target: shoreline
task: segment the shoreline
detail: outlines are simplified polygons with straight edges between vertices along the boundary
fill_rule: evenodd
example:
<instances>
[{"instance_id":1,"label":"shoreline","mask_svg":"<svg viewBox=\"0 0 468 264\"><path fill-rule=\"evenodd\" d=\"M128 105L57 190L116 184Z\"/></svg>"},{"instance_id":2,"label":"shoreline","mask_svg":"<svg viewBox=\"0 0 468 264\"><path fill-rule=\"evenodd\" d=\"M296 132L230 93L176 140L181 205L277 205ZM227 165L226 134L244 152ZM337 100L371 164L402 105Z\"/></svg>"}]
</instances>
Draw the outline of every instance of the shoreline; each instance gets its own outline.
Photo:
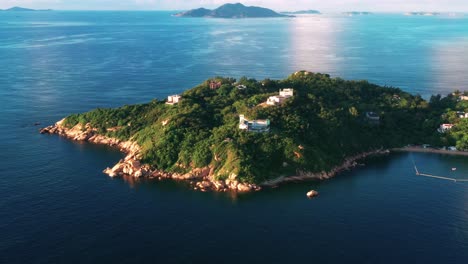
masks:
<instances>
[{"instance_id":1,"label":"shoreline","mask_svg":"<svg viewBox=\"0 0 468 264\"><path fill-rule=\"evenodd\" d=\"M63 127L64 118L53 125L40 129L40 134L56 134L67 138L73 141L82 141L97 144L105 145L118 148L122 152L126 154L125 158L118 161L113 167L109 167L103 170L103 173L111 177L117 177L146 178L152 180L164 180L169 179L177 181L184 181L190 184L191 189L204 192L208 191L245 193L250 192L259 191L263 188L275 188L284 183L297 182L312 180L324 180L332 178L336 176L342 172L350 170L360 165L357 161L373 156L389 155L391 151L387 149L381 149L373 150L347 157L341 164L334 167L331 170L318 172L298 171L297 175L289 176L283 176L257 184L244 183L237 181L237 175L230 175L228 179L224 180L216 180L214 176L214 169L210 167L200 168L194 168L190 172L182 174L162 171L153 169L148 165L141 163L141 148L137 143L130 140L124 141L98 134L96 129L92 128L88 123L84 126L79 124L71 128Z\"/></svg>"},{"instance_id":2,"label":"shoreline","mask_svg":"<svg viewBox=\"0 0 468 264\"><path fill-rule=\"evenodd\" d=\"M210 190L220 192L225 192L229 191L241 193L261 190L260 185L239 182L236 175L230 175L228 179L224 180L218 180L214 179L213 169L209 167L201 168L195 168L184 174L168 172L152 169L149 165L141 163L141 148L137 143L130 140L124 141L98 134L96 129L92 128L89 124L83 125L79 124L71 128L63 126L65 118L50 126L43 128L38 131L42 134L56 134L74 141L80 141L116 147L122 152L126 154L125 158L121 159L111 168L109 167L102 171L110 177L123 177L128 176L134 178L144 178L162 180L169 179L188 182L194 190L199 190L203 192Z\"/></svg>"},{"instance_id":3,"label":"shoreline","mask_svg":"<svg viewBox=\"0 0 468 264\"><path fill-rule=\"evenodd\" d=\"M326 180L334 177L345 171L349 171L361 164L356 163L369 157L387 155L391 153L390 150L384 149L378 149L362 153L346 158L342 164L334 167L329 171L315 172L299 171L298 175L292 176L283 176L275 179L269 180L261 184L261 186L270 187L276 187L282 184L293 182L298 182L312 180Z\"/></svg>"},{"instance_id":4,"label":"shoreline","mask_svg":"<svg viewBox=\"0 0 468 264\"><path fill-rule=\"evenodd\" d=\"M468 152L466 151L445 150L441 149L425 148L419 146L415 146L413 147L409 147L395 148L391 149L391 151L396 152L412 152L427 153L442 154L453 155L464 156L468 156Z\"/></svg>"}]
</instances>

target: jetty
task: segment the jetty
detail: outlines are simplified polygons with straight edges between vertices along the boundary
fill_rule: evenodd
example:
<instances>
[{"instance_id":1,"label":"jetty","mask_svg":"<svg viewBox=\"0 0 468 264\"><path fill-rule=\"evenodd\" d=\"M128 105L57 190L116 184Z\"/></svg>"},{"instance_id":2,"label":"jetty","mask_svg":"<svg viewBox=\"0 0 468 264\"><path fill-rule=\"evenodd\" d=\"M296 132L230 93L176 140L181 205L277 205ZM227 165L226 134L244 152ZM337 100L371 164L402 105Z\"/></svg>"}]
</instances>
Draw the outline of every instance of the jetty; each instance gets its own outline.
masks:
<instances>
[{"instance_id":1,"label":"jetty","mask_svg":"<svg viewBox=\"0 0 468 264\"><path fill-rule=\"evenodd\" d=\"M415 174L418 176L428 177L433 178L445 180L447 180L455 182L467 182L468 180L468 179L459 179L451 177L446 176L432 175L434 174L421 173L418 169L415 162L414 158L411 154L411 157L415 171ZM452 169L453 171L453 168Z\"/></svg>"}]
</instances>

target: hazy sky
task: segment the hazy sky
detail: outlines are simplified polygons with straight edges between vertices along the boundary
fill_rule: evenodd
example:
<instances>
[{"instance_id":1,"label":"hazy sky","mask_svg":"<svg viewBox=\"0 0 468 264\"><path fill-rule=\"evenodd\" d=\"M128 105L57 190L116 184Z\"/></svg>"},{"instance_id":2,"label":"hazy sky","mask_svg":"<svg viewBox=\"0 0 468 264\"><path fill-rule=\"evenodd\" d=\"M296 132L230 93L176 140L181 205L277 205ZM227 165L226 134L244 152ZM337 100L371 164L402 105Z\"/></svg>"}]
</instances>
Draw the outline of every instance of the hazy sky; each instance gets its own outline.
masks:
<instances>
[{"instance_id":1,"label":"hazy sky","mask_svg":"<svg viewBox=\"0 0 468 264\"><path fill-rule=\"evenodd\" d=\"M14 6L19 6L33 8L47 8L67 10L171 10L188 9L198 7L203 7L212 8L228 2L240 2L246 5L253 5L266 7L281 11L305 9L316 9L327 12L340 11L385 11L389 12L400 11L443 11L468 12L468 0L245 0L243 1L235 0L136 0L0 0L0 8L8 8Z\"/></svg>"}]
</instances>

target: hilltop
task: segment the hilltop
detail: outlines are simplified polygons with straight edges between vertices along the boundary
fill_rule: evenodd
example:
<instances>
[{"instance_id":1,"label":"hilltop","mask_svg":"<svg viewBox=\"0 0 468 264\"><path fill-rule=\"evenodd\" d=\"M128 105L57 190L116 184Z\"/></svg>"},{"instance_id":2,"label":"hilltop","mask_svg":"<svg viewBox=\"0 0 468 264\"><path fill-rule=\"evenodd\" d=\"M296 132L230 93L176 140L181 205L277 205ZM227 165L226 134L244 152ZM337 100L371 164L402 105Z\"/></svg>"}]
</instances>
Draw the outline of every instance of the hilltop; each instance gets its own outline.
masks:
<instances>
[{"instance_id":1,"label":"hilltop","mask_svg":"<svg viewBox=\"0 0 468 264\"><path fill-rule=\"evenodd\" d=\"M468 149L468 118L461 118L461 111L468 112L468 101L460 93L446 97L434 96L428 103L418 95L412 95L397 88L383 87L363 81L347 81L324 74L301 71L295 73L283 80L267 80L259 81L253 79L213 78L176 96L171 96L166 100L154 100L146 104L128 105L115 109L98 109L82 114L72 114L54 125L43 129L41 133L56 133L75 140L81 140L119 147L128 154L126 158L104 172L112 176L126 176L165 179L189 180L199 189L248 191L290 180L329 178L343 170L355 166L357 160L373 154L384 153L386 149L401 147L410 144L430 143L435 145L456 146L459 150ZM436 132L440 124L452 122L451 130Z\"/></svg>"},{"instance_id":2,"label":"hilltop","mask_svg":"<svg viewBox=\"0 0 468 264\"><path fill-rule=\"evenodd\" d=\"M225 4L213 10L202 8L195 9L175 14L175 16L184 17L199 17L222 18L251 18L274 17L286 17L286 15L282 15L270 9L260 7L252 6L245 6L242 4L239 3L235 4Z\"/></svg>"},{"instance_id":3,"label":"hilltop","mask_svg":"<svg viewBox=\"0 0 468 264\"><path fill-rule=\"evenodd\" d=\"M31 9L27 8L19 7L13 7L8 9L2 10L0 8L0 11L13 12L23 12L28 11L26 12L33 11L51 11L50 9L42 10Z\"/></svg>"}]
</instances>

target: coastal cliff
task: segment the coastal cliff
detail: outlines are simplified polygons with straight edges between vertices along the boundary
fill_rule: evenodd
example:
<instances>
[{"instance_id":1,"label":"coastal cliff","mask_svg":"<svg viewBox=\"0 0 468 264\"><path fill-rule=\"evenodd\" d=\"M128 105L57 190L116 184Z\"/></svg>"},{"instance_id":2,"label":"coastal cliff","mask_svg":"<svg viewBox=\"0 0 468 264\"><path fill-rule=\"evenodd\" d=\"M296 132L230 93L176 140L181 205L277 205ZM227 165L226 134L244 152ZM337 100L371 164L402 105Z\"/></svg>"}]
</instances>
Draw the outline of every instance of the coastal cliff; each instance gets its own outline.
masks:
<instances>
[{"instance_id":1,"label":"coastal cliff","mask_svg":"<svg viewBox=\"0 0 468 264\"><path fill-rule=\"evenodd\" d=\"M169 179L180 181L188 181L195 190L205 191L209 190L227 192L225 191L243 192L258 191L262 188L256 184L242 183L237 180L235 174L231 174L227 180L216 180L214 177L213 168L207 167L193 169L186 173L181 173L165 172L160 170L152 169L149 165L141 163L141 148L136 142L130 141L125 141L97 134L97 129L93 128L88 124L84 125L78 124L69 129L63 125L65 118L52 125L39 130L41 134L56 134L67 138L74 141L81 141L113 147L118 149L126 154L125 158L121 160L111 168L107 168L102 172L112 177L122 177L145 178L162 180Z\"/></svg>"}]
</instances>

